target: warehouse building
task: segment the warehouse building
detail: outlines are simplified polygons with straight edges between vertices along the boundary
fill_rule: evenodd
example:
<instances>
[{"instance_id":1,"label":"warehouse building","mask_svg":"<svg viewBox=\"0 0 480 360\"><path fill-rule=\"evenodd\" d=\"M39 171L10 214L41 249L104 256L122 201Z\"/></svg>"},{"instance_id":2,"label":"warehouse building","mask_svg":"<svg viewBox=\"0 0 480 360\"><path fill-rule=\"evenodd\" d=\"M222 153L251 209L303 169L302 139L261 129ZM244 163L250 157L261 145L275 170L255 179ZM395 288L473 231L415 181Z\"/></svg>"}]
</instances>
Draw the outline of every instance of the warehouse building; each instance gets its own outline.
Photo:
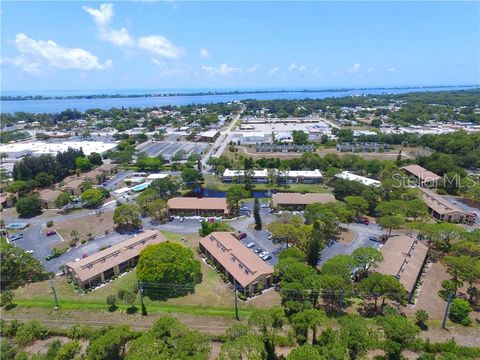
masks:
<instances>
[{"instance_id":1,"label":"warehouse building","mask_svg":"<svg viewBox=\"0 0 480 360\"><path fill-rule=\"evenodd\" d=\"M351 181L355 181L367 186L373 186L377 187L381 185L381 182L377 180L358 175L351 173L347 171L343 171L343 172L334 176L338 178Z\"/></svg>"},{"instance_id":2,"label":"warehouse building","mask_svg":"<svg viewBox=\"0 0 480 360\"><path fill-rule=\"evenodd\" d=\"M247 296L251 296L259 291L272 286L273 282L273 268L264 261L239 241L230 232L213 232L213 233L201 239L199 245L200 249L205 255L226 277L230 283L234 284L240 292Z\"/></svg>"},{"instance_id":3,"label":"warehouse building","mask_svg":"<svg viewBox=\"0 0 480 360\"><path fill-rule=\"evenodd\" d=\"M228 216L229 212L229 209L225 198L207 198L185 197L175 197L168 200L167 204L171 215L190 216Z\"/></svg>"},{"instance_id":4,"label":"warehouse building","mask_svg":"<svg viewBox=\"0 0 480 360\"><path fill-rule=\"evenodd\" d=\"M140 253L146 246L166 241L163 235L154 230L147 230L143 232L97 253L77 261L67 263L65 266L66 273L74 283L84 290L96 287L103 283L136 266L138 262Z\"/></svg>"}]
</instances>

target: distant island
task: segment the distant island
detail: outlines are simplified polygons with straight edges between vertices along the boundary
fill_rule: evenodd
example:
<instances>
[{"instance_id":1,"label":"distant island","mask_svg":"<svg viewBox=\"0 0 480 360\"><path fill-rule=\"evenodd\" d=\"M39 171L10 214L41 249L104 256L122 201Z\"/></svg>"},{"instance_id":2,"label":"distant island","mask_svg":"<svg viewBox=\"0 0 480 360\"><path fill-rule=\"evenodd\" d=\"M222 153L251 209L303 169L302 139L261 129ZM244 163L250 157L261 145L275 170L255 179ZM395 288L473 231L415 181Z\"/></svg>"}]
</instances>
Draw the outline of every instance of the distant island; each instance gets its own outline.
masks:
<instances>
[{"instance_id":1,"label":"distant island","mask_svg":"<svg viewBox=\"0 0 480 360\"><path fill-rule=\"evenodd\" d=\"M390 87L375 87L353 88L341 88L319 89L289 89L267 90L248 90L226 91L191 92L152 93L140 94L100 94L80 95L58 96L31 95L15 96L1 96L0 101L14 101L37 100L51 100L74 99L91 99L114 98L138 98L161 97L192 96L232 95L245 94L257 94L280 93L290 93L294 92L299 93L337 92L353 91L382 90L389 91L387 90L410 89L415 90L429 88L427 89L432 89L448 87L450 88L463 87L461 88L470 87L478 87L479 85L438 85L434 86L412 86Z\"/></svg>"}]
</instances>

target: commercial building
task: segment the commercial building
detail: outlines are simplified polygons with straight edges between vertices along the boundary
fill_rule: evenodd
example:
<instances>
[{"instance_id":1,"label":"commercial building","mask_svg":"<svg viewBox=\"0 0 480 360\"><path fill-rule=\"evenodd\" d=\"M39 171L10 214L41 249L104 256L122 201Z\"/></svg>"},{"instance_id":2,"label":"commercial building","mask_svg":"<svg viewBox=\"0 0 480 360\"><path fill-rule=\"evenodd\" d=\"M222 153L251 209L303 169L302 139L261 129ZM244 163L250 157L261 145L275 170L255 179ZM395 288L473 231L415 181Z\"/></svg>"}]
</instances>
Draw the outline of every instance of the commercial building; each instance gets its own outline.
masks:
<instances>
[{"instance_id":1,"label":"commercial building","mask_svg":"<svg viewBox=\"0 0 480 360\"><path fill-rule=\"evenodd\" d=\"M408 165L401 168L407 172L411 176L415 179L417 184L422 187L426 186L431 187L435 187L438 182L441 178L440 176L418 165L412 164L414 165Z\"/></svg>"},{"instance_id":2,"label":"commercial building","mask_svg":"<svg viewBox=\"0 0 480 360\"><path fill-rule=\"evenodd\" d=\"M256 146L256 152L281 152L285 153L290 152L311 152L315 151L315 147L312 145L305 145L283 144L261 144Z\"/></svg>"},{"instance_id":3,"label":"commercial building","mask_svg":"<svg viewBox=\"0 0 480 360\"><path fill-rule=\"evenodd\" d=\"M422 194L422 197L428 208L429 214L435 219L441 221L456 223L474 223L477 214L467 212L462 209L448 200L442 196L427 188L419 188Z\"/></svg>"},{"instance_id":4,"label":"commercial building","mask_svg":"<svg viewBox=\"0 0 480 360\"><path fill-rule=\"evenodd\" d=\"M365 177L351 173L347 171L343 171L343 172L334 176L338 178L351 181L355 181L367 186L373 186L377 187L381 185L381 182L377 180Z\"/></svg>"},{"instance_id":5,"label":"commercial building","mask_svg":"<svg viewBox=\"0 0 480 360\"><path fill-rule=\"evenodd\" d=\"M213 233L201 239L199 243L200 249L205 255L226 277L240 292L247 296L255 294L258 291L272 286L273 280L273 268L264 261L228 232L213 232Z\"/></svg>"},{"instance_id":6,"label":"commercial building","mask_svg":"<svg viewBox=\"0 0 480 360\"><path fill-rule=\"evenodd\" d=\"M199 134L199 140L205 142L215 142L216 139L220 136L220 132L217 130L208 130L210 131L206 131Z\"/></svg>"},{"instance_id":7,"label":"commercial building","mask_svg":"<svg viewBox=\"0 0 480 360\"><path fill-rule=\"evenodd\" d=\"M299 171L293 170L286 171L272 170L270 172L266 169L258 170L234 170L226 169L222 176L222 181L227 183L236 182L243 182L246 171L250 171L251 178L253 183L268 183L269 179L269 176L275 176L277 184L286 184L307 183L312 184L321 182L323 177L321 173L318 169L314 170L303 170Z\"/></svg>"},{"instance_id":8,"label":"commercial building","mask_svg":"<svg viewBox=\"0 0 480 360\"><path fill-rule=\"evenodd\" d=\"M185 197L175 197L168 200L167 204L169 209L169 213L173 215L190 216L228 216L229 212L229 209L225 198L207 198Z\"/></svg>"},{"instance_id":9,"label":"commercial building","mask_svg":"<svg viewBox=\"0 0 480 360\"><path fill-rule=\"evenodd\" d=\"M222 178L223 182L228 182L226 183L235 182L243 182L244 176L245 176L245 172L250 170L234 170L226 169L223 174ZM254 183L268 183L268 172L266 168L262 170L251 170L251 178Z\"/></svg>"},{"instance_id":10,"label":"commercial building","mask_svg":"<svg viewBox=\"0 0 480 360\"><path fill-rule=\"evenodd\" d=\"M55 204L55 201L62 192L63 191L46 189L47 190L42 190L39 192L39 196L42 203L42 207L46 209L53 209L57 208Z\"/></svg>"},{"instance_id":11,"label":"commercial building","mask_svg":"<svg viewBox=\"0 0 480 360\"><path fill-rule=\"evenodd\" d=\"M111 247L96 253L80 260L67 263L65 267L66 274L71 278L73 282L83 289L88 289L93 288L134 267L138 262L140 252L147 246L153 244L157 244L166 240L163 235L154 230L147 230Z\"/></svg>"},{"instance_id":12,"label":"commercial building","mask_svg":"<svg viewBox=\"0 0 480 360\"><path fill-rule=\"evenodd\" d=\"M387 275L391 275L396 277L404 287L409 296L409 301L411 301L415 291L416 286L421 275L427 257L428 247L414 238L403 235L390 237L384 246L381 247L380 250L383 256L383 260L374 271Z\"/></svg>"},{"instance_id":13,"label":"commercial building","mask_svg":"<svg viewBox=\"0 0 480 360\"><path fill-rule=\"evenodd\" d=\"M98 141L62 141L64 142L54 141L47 142L41 141L27 141L23 142L19 142L0 146L0 152L7 154L7 158L20 158L28 155L35 156L46 154L56 155L59 152L63 152L69 150L67 148L82 149L85 155L88 155L94 152L101 154L113 149L118 145L115 143L109 143Z\"/></svg>"},{"instance_id":14,"label":"commercial building","mask_svg":"<svg viewBox=\"0 0 480 360\"><path fill-rule=\"evenodd\" d=\"M250 132L248 133L243 133L238 141L242 144L254 144L263 143L267 142L267 135L263 132Z\"/></svg>"},{"instance_id":15,"label":"commercial building","mask_svg":"<svg viewBox=\"0 0 480 360\"><path fill-rule=\"evenodd\" d=\"M302 210L308 205L314 203L329 203L337 201L334 196L330 194L324 193L308 193L304 194L300 193L277 193L272 195L272 207L276 209L280 207L283 209L294 210Z\"/></svg>"},{"instance_id":16,"label":"commercial building","mask_svg":"<svg viewBox=\"0 0 480 360\"><path fill-rule=\"evenodd\" d=\"M345 143L337 144L336 149L340 152L379 152L384 151L390 149L390 147L388 144L376 143L366 142L362 142L364 143Z\"/></svg>"}]
</instances>

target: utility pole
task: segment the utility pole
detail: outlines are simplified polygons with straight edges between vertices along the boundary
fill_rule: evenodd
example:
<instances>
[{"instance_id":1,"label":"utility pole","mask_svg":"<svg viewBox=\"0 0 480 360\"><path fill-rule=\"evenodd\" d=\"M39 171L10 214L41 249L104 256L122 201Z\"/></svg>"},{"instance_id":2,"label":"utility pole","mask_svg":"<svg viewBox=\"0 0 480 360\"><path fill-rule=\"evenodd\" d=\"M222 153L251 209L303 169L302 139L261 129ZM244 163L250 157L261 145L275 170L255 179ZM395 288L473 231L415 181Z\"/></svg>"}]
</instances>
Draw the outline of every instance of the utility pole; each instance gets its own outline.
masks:
<instances>
[{"instance_id":1,"label":"utility pole","mask_svg":"<svg viewBox=\"0 0 480 360\"><path fill-rule=\"evenodd\" d=\"M59 307L58 300L55 288L53 284L53 282L51 278L49 280L50 284L54 297L54 301L55 305L54 309L57 310L58 310Z\"/></svg>"},{"instance_id":2,"label":"utility pole","mask_svg":"<svg viewBox=\"0 0 480 360\"><path fill-rule=\"evenodd\" d=\"M140 295L141 301L142 315L147 315L146 306L145 308L144 301L144 290L142 286L140 286Z\"/></svg>"},{"instance_id":3,"label":"utility pole","mask_svg":"<svg viewBox=\"0 0 480 360\"><path fill-rule=\"evenodd\" d=\"M442 328L445 329L446 329L446 321L448 316L449 310L450 305L452 300L452 296L450 293L448 296L447 304L444 316L442 323Z\"/></svg>"},{"instance_id":4,"label":"utility pole","mask_svg":"<svg viewBox=\"0 0 480 360\"><path fill-rule=\"evenodd\" d=\"M238 306L237 291L236 280L234 279L234 295L235 313L235 319L238 320L239 320L238 311Z\"/></svg>"}]
</instances>

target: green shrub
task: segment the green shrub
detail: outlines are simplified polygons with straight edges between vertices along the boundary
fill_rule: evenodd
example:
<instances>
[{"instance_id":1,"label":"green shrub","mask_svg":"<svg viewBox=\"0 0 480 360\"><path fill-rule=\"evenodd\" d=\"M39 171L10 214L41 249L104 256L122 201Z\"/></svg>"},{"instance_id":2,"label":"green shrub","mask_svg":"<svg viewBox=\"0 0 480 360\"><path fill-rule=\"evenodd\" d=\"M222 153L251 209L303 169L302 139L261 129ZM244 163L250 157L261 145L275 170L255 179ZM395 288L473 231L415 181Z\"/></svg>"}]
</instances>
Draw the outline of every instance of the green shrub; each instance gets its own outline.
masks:
<instances>
[{"instance_id":1,"label":"green shrub","mask_svg":"<svg viewBox=\"0 0 480 360\"><path fill-rule=\"evenodd\" d=\"M36 340L42 339L46 339L49 335L49 330L38 321L34 320L33 321L29 321L25 323L20 326L16 333L15 342L20 346L24 346L28 345L32 343Z\"/></svg>"},{"instance_id":2,"label":"green shrub","mask_svg":"<svg viewBox=\"0 0 480 360\"><path fill-rule=\"evenodd\" d=\"M54 225L54 221L53 220L49 220L48 222L47 220L46 226L49 228L53 226Z\"/></svg>"},{"instance_id":3,"label":"green shrub","mask_svg":"<svg viewBox=\"0 0 480 360\"><path fill-rule=\"evenodd\" d=\"M242 293L238 292L237 295L240 300L245 301L247 300L247 296Z\"/></svg>"},{"instance_id":4,"label":"green shrub","mask_svg":"<svg viewBox=\"0 0 480 360\"><path fill-rule=\"evenodd\" d=\"M468 314L472 311L472 307L470 305L468 301L460 298L455 298L452 302L450 307L449 316L452 321L460 324L466 326L470 325L471 321Z\"/></svg>"}]
</instances>

